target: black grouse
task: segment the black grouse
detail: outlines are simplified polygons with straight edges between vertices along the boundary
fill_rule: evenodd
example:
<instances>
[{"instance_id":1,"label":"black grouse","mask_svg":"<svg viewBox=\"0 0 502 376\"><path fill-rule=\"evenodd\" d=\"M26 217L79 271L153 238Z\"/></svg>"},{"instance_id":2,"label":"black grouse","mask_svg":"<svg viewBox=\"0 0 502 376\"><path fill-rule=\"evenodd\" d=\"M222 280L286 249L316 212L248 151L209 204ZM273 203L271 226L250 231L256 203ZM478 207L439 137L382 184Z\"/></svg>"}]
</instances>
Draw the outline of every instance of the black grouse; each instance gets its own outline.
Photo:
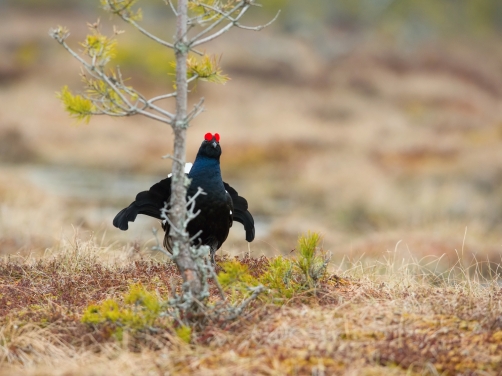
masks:
<instances>
[{"instance_id":1,"label":"black grouse","mask_svg":"<svg viewBox=\"0 0 502 376\"><path fill-rule=\"evenodd\" d=\"M222 180L220 166L221 148L219 144L220 137L218 133L214 134L207 133L200 147L193 165L188 173L188 177L191 181L187 191L187 198L192 197L197 193L199 187L203 189L205 195L199 195L196 200L194 213L201 212L188 223L187 230L191 237L197 236L193 244L200 245L206 245L210 247L211 258L214 263L214 255L226 239L234 220L243 224L246 232L246 241L251 242L255 238L254 220L248 209L248 204L246 199L238 195L237 191ZM161 211L166 201L169 205L171 193L171 173L168 177L153 185L149 190L138 193L134 202L119 212L113 220L113 225L122 230L128 230L128 222L133 222L138 214L142 214L161 219ZM165 231L164 246L171 251L169 232L171 226L164 220L162 226Z\"/></svg>"}]
</instances>

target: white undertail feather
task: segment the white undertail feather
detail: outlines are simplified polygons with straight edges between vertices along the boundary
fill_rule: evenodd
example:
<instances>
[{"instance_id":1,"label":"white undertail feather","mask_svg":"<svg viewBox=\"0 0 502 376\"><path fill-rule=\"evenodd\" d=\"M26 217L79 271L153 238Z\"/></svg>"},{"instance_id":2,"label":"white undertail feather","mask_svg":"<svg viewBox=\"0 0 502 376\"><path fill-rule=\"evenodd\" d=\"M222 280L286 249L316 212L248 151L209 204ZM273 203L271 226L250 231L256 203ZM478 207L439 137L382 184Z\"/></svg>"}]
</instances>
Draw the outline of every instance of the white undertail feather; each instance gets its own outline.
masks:
<instances>
[{"instance_id":1,"label":"white undertail feather","mask_svg":"<svg viewBox=\"0 0 502 376\"><path fill-rule=\"evenodd\" d=\"M193 165L193 163L186 163L184 168L184 172L187 174L189 173ZM172 177L172 173L169 173L168 176L169 178Z\"/></svg>"}]
</instances>

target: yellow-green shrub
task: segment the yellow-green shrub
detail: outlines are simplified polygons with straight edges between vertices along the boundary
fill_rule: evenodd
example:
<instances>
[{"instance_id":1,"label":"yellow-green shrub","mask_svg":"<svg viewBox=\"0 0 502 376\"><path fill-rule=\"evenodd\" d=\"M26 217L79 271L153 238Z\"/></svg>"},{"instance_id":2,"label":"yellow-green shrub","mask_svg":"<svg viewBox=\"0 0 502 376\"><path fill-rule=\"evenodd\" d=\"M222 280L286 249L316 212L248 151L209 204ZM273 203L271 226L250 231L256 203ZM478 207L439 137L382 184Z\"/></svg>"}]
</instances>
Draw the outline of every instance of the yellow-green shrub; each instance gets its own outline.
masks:
<instances>
[{"instance_id":1,"label":"yellow-green shrub","mask_svg":"<svg viewBox=\"0 0 502 376\"><path fill-rule=\"evenodd\" d=\"M230 301L233 302L244 296L244 297L248 295L248 287L256 286L260 283L249 273L249 269L247 265L241 263L237 260L230 260L221 264L222 270L217 277L219 283L226 292L230 294Z\"/></svg>"},{"instance_id":2,"label":"yellow-green shrub","mask_svg":"<svg viewBox=\"0 0 502 376\"><path fill-rule=\"evenodd\" d=\"M124 304L120 304L115 299L108 299L97 305L92 305L88 306L82 317L81 321L88 324L97 325L107 323L116 325L116 329L115 333L120 340L123 329L128 329L134 331L141 330L153 326L160 313L162 304L155 294L146 290L141 284L132 284L124 298Z\"/></svg>"},{"instance_id":3,"label":"yellow-green shrub","mask_svg":"<svg viewBox=\"0 0 502 376\"><path fill-rule=\"evenodd\" d=\"M247 297L249 293L248 287L256 286L261 283L266 289L265 300L269 299L276 303L282 303L286 300L292 298L295 294L315 289L326 274L329 258L326 253L319 248L320 235L314 232L299 236L297 248L298 256L291 259L280 256L270 259L264 272L257 278L253 277L249 272L248 266L236 259L225 262L221 264L223 271L219 273L218 280L223 289L229 294L231 302Z\"/></svg>"},{"instance_id":4,"label":"yellow-green shrub","mask_svg":"<svg viewBox=\"0 0 502 376\"><path fill-rule=\"evenodd\" d=\"M191 341L192 331L191 327L183 325L175 329L175 331L177 335L182 341L186 343L190 343Z\"/></svg>"},{"instance_id":5,"label":"yellow-green shrub","mask_svg":"<svg viewBox=\"0 0 502 376\"><path fill-rule=\"evenodd\" d=\"M294 293L300 290L302 286L293 278L294 274L294 265L292 260L279 256L269 260L269 263L265 272L260 278L260 282L269 290L269 294L275 300L279 299L279 301L293 297Z\"/></svg>"}]
</instances>

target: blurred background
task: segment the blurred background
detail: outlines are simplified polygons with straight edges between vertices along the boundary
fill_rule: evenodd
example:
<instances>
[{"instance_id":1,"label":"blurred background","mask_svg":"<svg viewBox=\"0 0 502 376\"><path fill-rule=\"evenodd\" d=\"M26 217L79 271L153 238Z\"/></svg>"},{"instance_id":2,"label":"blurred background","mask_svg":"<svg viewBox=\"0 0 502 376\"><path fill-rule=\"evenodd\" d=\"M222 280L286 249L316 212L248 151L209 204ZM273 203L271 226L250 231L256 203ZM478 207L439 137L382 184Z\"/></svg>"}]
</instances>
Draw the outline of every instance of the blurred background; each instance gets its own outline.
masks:
<instances>
[{"instance_id":1,"label":"blurred background","mask_svg":"<svg viewBox=\"0 0 502 376\"><path fill-rule=\"evenodd\" d=\"M220 55L222 68L232 79L224 86L200 82L192 92L192 104L205 97L205 112L194 121L189 131L187 160L192 162L205 132L221 133L222 165L223 178L247 198L257 222L257 236L250 249L253 256L291 253L298 235L309 230L319 231L337 263L344 257L353 260L361 256L412 258L426 262L430 256L454 263L459 252L467 259L500 261L502 244L502 1L498 0L275 0L265 0L246 16L245 24L258 25L267 22L281 9L277 22L259 33L235 29L204 47L208 53ZM66 114L55 94L65 84L75 91L81 89L79 64L48 35L49 28L62 25L71 29L69 44L77 50L88 31L86 23L101 19L103 33L111 33L114 25L126 32L118 37L119 53L115 61L134 87L150 97L172 90L171 53L102 11L97 1L59 0L0 0L0 255L40 253L65 238L96 236L104 245L115 244L125 250L145 251L155 243L151 230L158 222L140 217L126 233L112 227L113 216L139 193L170 173L170 162L160 157L173 151L171 128L140 117L114 119L96 116L89 124L78 124ZM143 26L169 41L174 33L174 21L169 8L160 0L141 0L138 4L144 11ZM231 254L248 253L241 224L236 223L222 251Z\"/></svg>"}]
</instances>

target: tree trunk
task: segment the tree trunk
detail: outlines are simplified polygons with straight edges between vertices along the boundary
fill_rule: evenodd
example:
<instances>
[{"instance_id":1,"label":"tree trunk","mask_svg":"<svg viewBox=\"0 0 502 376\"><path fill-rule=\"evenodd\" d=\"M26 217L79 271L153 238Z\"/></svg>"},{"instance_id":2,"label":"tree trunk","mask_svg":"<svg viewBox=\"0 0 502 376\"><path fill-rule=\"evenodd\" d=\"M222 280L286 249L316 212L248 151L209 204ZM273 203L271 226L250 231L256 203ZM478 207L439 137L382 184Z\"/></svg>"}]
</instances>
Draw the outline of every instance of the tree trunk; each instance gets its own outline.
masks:
<instances>
[{"instance_id":1,"label":"tree trunk","mask_svg":"<svg viewBox=\"0 0 502 376\"><path fill-rule=\"evenodd\" d=\"M184 284L184 292L189 292L194 297L198 299L202 291L202 283L199 272L194 261L191 256L189 236L183 225L187 216L185 176L184 169L186 155L187 109L188 86L187 81L187 58L188 54L187 37L187 8L188 0L178 0L176 36L175 46L176 64L176 116L174 124L174 152L170 219L173 225L169 231L173 241L173 251L174 259L182 276ZM182 234L173 228L181 229Z\"/></svg>"}]
</instances>

